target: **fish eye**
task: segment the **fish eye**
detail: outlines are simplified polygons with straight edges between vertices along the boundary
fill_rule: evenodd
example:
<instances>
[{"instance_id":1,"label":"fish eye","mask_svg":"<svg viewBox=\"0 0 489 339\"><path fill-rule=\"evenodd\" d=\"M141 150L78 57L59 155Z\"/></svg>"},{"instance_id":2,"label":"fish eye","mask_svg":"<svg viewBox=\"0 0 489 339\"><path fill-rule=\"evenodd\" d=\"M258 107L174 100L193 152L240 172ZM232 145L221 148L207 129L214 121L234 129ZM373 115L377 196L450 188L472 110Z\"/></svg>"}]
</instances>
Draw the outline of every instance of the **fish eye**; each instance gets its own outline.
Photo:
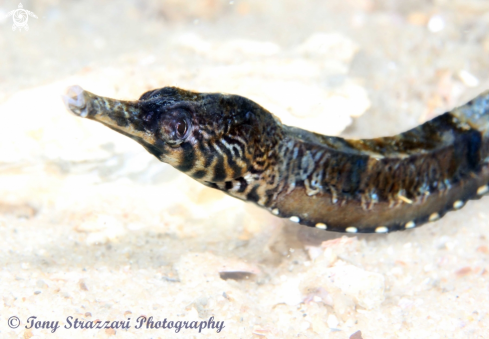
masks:
<instances>
[{"instance_id":1,"label":"fish eye","mask_svg":"<svg viewBox=\"0 0 489 339\"><path fill-rule=\"evenodd\" d=\"M178 137L182 138L185 136L187 129L187 124L185 119L180 119L176 122L176 126L175 129L178 136Z\"/></svg>"},{"instance_id":2,"label":"fish eye","mask_svg":"<svg viewBox=\"0 0 489 339\"><path fill-rule=\"evenodd\" d=\"M180 143L184 141L188 134L189 128L189 122L188 115L186 111L182 109L176 109L171 111L164 113L161 125L161 132L163 139L169 143L175 145Z\"/></svg>"}]
</instances>

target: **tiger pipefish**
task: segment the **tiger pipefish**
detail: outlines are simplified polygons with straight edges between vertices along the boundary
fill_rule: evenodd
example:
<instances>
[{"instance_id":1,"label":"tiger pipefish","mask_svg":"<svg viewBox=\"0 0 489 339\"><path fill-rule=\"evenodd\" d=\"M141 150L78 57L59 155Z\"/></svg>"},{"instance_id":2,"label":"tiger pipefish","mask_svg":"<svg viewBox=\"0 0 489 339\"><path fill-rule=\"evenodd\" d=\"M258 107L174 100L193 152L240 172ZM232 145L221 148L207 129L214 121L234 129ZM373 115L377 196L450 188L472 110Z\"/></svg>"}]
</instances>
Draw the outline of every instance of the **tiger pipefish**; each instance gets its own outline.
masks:
<instances>
[{"instance_id":1,"label":"tiger pipefish","mask_svg":"<svg viewBox=\"0 0 489 339\"><path fill-rule=\"evenodd\" d=\"M254 102L241 96L216 93L197 93L173 87L167 87L146 92L137 101L121 101L98 96L73 85L64 97L65 105L78 116L98 121L112 129L135 140L153 155L203 184L222 191L234 197L255 203L276 215L301 224L331 231L354 233L382 233L412 228L440 218L449 211L460 209L470 199L477 199L489 192L489 92L484 93L464 105L397 136L372 139L352 140L318 134L282 124L278 118Z\"/></svg>"}]
</instances>

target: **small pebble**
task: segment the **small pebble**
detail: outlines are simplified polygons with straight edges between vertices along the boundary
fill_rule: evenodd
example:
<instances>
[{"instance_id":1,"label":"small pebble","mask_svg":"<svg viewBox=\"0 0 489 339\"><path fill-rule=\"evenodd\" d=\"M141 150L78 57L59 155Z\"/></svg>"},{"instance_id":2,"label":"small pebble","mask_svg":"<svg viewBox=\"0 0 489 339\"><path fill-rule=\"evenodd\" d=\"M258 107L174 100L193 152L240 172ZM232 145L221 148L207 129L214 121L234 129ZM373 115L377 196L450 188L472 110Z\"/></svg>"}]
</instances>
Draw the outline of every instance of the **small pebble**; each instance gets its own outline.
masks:
<instances>
[{"instance_id":1,"label":"small pebble","mask_svg":"<svg viewBox=\"0 0 489 339\"><path fill-rule=\"evenodd\" d=\"M477 77L465 70L460 70L458 74L458 75L460 79L466 86L471 87L477 87L480 83L480 82Z\"/></svg>"},{"instance_id":2,"label":"small pebble","mask_svg":"<svg viewBox=\"0 0 489 339\"><path fill-rule=\"evenodd\" d=\"M105 333L110 336L115 336L116 334L116 330L112 328L108 328L110 329L105 329Z\"/></svg>"},{"instance_id":3,"label":"small pebble","mask_svg":"<svg viewBox=\"0 0 489 339\"><path fill-rule=\"evenodd\" d=\"M332 314L331 313L328 317L327 322L330 329L337 328L339 324L339 322L336 316Z\"/></svg>"},{"instance_id":4,"label":"small pebble","mask_svg":"<svg viewBox=\"0 0 489 339\"><path fill-rule=\"evenodd\" d=\"M455 273L458 277L462 277L467 275L471 273L472 271L471 267L466 266L456 271Z\"/></svg>"},{"instance_id":5,"label":"small pebble","mask_svg":"<svg viewBox=\"0 0 489 339\"><path fill-rule=\"evenodd\" d=\"M361 331L359 331L361 330L357 331L350 336L349 339L363 339Z\"/></svg>"},{"instance_id":6,"label":"small pebble","mask_svg":"<svg viewBox=\"0 0 489 339\"><path fill-rule=\"evenodd\" d=\"M445 27L445 22L442 17L438 16L440 15L436 15L431 17L428 23L428 28L431 32L436 33L442 31Z\"/></svg>"}]
</instances>

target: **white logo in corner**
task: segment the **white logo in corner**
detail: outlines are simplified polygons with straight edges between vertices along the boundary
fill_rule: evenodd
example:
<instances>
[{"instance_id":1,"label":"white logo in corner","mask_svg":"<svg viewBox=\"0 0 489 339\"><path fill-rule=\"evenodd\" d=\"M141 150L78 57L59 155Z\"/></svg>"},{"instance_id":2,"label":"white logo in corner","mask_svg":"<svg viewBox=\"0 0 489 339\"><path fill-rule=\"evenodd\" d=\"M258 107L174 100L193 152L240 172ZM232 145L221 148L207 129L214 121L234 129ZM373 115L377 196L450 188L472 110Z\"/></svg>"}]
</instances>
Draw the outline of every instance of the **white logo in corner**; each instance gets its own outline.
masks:
<instances>
[{"instance_id":1,"label":"white logo in corner","mask_svg":"<svg viewBox=\"0 0 489 339\"><path fill-rule=\"evenodd\" d=\"M27 10L23 9L23 5L19 2L18 8L7 13L6 17L11 16L13 17L13 23L12 30L15 31L18 27L19 31L21 31L23 27L27 32L29 30L28 21L28 17L30 16L36 18L38 18L34 13Z\"/></svg>"}]
</instances>

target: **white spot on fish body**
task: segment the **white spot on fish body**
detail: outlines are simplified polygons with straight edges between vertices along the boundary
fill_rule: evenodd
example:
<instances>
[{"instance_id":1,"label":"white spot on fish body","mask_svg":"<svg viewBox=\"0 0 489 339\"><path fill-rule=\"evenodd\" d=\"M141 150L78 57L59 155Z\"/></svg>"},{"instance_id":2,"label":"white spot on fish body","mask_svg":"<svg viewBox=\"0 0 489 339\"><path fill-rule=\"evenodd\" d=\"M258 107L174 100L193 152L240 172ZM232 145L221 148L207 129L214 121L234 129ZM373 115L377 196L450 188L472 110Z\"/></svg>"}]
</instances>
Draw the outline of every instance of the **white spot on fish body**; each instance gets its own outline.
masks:
<instances>
[{"instance_id":1,"label":"white spot on fish body","mask_svg":"<svg viewBox=\"0 0 489 339\"><path fill-rule=\"evenodd\" d=\"M388 232L388 228L384 226L380 226L376 228L375 231L377 233L386 233Z\"/></svg>"},{"instance_id":2,"label":"white spot on fish body","mask_svg":"<svg viewBox=\"0 0 489 339\"><path fill-rule=\"evenodd\" d=\"M487 193L488 191L489 193L489 187L488 185L484 185L484 186L479 187L477 191L478 196L479 195L483 195Z\"/></svg>"},{"instance_id":3,"label":"white spot on fish body","mask_svg":"<svg viewBox=\"0 0 489 339\"><path fill-rule=\"evenodd\" d=\"M276 207L274 210L273 208L272 212L271 210L272 214L277 215L279 215L280 212L279 211Z\"/></svg>"},{"instance_id":4,"label":"white spot on fish body","mask_svg":"<svg viewBox=\"0 0 489 339\"><path fill-rule=\"evenodd\" d=\"M407 229L414 228L416 226L415 222L411 221L409 221L409 222L405 224L405 228Z\"/></svg>"},{"instance_id":5,"label":"white spot on fish body","mask_svg":"<svg viewBox=\"0 0 489 339\"><path fill-rule=\"evenodd\" d=\"M438 220L440 217L441 216L437 213L432 213L429 217L429 221L432 222Z\"/></svg>"},{"instance_id":6,"label":"white spot on fish body","mask_svg":"<svg viewBox=\"0 0 489 339\"><path fill-rule=\"evenodd\" d=\"M348 227L344 230L348 233L357 233L358 229L355 227Z\"/></svg>"},{"instance_id":7,"label":"white spot on fish body","mask_svg":"<svg viewBox=\"0 0 489 339\"><path fill-rule=\"evenodd\" d=\"M293 222L298 223L300 222L300 218L296 216L291 216L289 219Z\"/></svg>"},{"instance_id":8,"label":"white spot on fish body","mask_svg":"<svg viewBox=\"0 0 489 339\"><path fill-rule=\"evenodd\" d=\"M327 229L327 225L323 223L317 223L315 226L316 228L321 229Z\"/></svg>"},{"instance_id":9,"label":"white spot on fish body","mask_svg":"<svg viewBox=\"0 0 489 339\"><path fill-rule=\"evenodd\" d=\"M453 205L454 210L455 209L459 209L464 206L464 202L460 200L456 201L455 201Z\"/></svg>"}]
</instances>

